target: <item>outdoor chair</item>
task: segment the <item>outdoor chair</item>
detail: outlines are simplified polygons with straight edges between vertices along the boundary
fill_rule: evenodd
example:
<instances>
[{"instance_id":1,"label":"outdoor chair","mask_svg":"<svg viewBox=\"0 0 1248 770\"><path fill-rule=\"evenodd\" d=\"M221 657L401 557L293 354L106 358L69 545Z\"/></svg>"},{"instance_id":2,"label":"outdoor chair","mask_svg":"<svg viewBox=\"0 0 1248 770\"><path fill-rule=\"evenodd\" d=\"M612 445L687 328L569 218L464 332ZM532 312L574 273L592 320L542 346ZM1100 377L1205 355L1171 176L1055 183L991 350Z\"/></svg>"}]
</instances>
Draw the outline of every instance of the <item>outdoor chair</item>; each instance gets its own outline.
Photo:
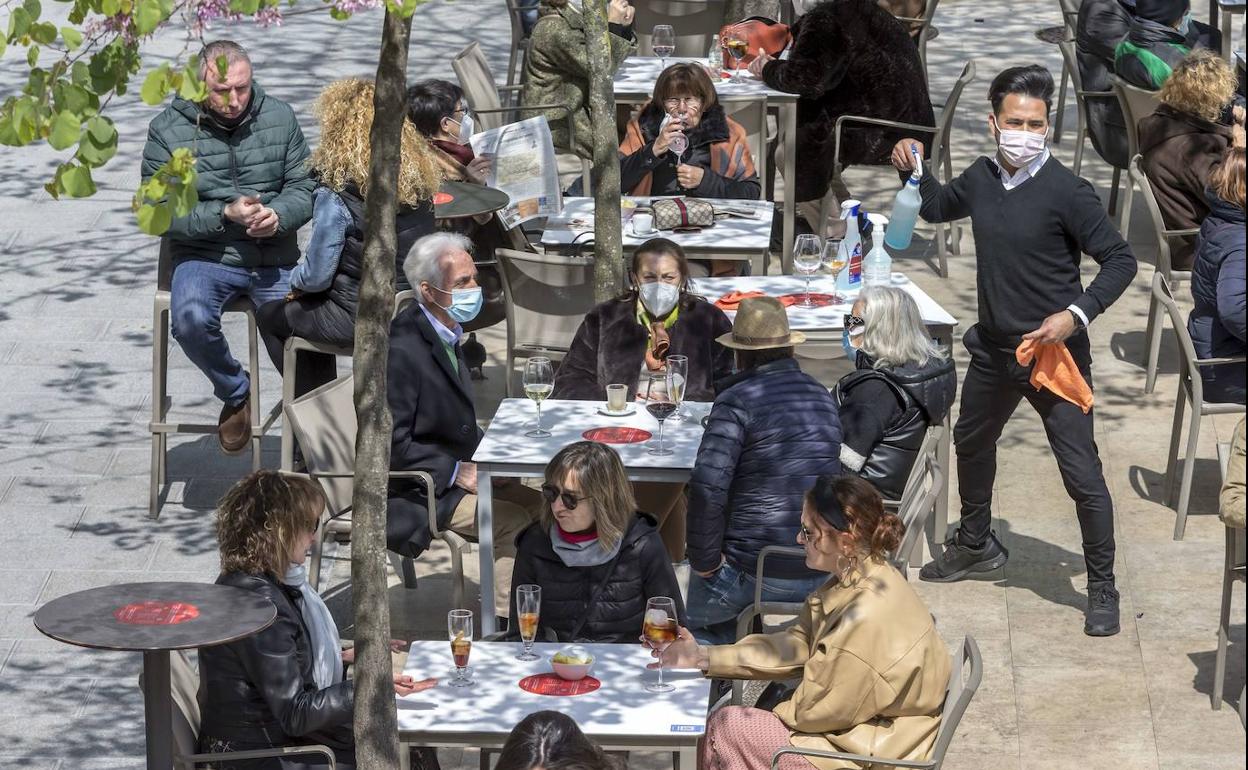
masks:
<instances>
[{"instance_id":1,"label":"outdoor chair","mask_svg":"<svg viewBox=\"0 0 1248 770\"><path fill-rule=\"evenodd\" d=\"M1158 272L1153 276L1152 291L1154 299L1161 304L1169 315L1180 352L1179 386L1170 440L1164 484L1165 504L1175 504L1175 481L1179 480L1174 533L1174 540L1183 540L1202 417L1209 415L1245 413L1245 405L1230 403L1205 403L1200 367L1220 364L1245 363L1245 356L1200 359L1196 356L1192 339L1165 276ZM1184 412L1189 403L1191 408L1181 479L1178 479L1179 445L1182 435Z\"/></svg>"},{"instance_id":2,"label":"outdoor chair","mask_svg":"<svg viewBox=\"0 0 1248 770\"><path fill-rule=\"evenodd\" d=\"M902 540L895 552L889 555L889 560L903 576L908 576L908 566L920 566L922 551L918 546L924 534L938 495L946 492L944 474L935 457L935 440L930 452L920 454L914 466L921 471L918 475L920 480L910 494L897 509L896 514L900 519L904 528Z\"/></svg>"},{"instance_id":3,"label":"outdoor chair","mask_svg":"<svg viewBox=\"0 0 1248 770\"><path fill-rule=\"evenodd\" d=\"M325 541L331 537L347 536L351 531L352 498L354 487L355 453L357 426L354 398L354 376L348 375L313 390L285 406L285 418L301 448L307 468L306 475L319 483L326 497L327 519L321 524L313 545L308 580L314 588L318 585ZM430 474L424 470L392 471L387 474L390 479L416 478L425 485L428 495L429 528L433 538L443 540L450 547L454 606L463 606L464 585L463 555L468 549L468 541L457 533L439 528L436 512L435 485ZM415 588L414 565L412 559L391 554L391 561L401 561L395 568L408 588Z\"/></svg>"},{"instance_id":4,"label":"outdoor chair","mask_svg":"<svg viewBox=\"0 0 1248 770\"><path fill-rule=\"evenodd\" d=\"M1113 100L1117 98L1113 91L1086 91L1083 86L1082 77L1077 63L1075 42L1068 39L1059 42L1058 46L1065 66L1070 73L1076 99L1076 129L1074 151L1073 170L1076 176L1080 175L1085 144L1088 137L1087 116L1087 105L1090 100ZM1111 186L1111 202L1116 199L1122 169L1114 168ZM1059 117L1055 124L1055 129L1062 123Z\"/></svg>"},{"instance_id":5,"label":"outdoor chair","mask_svg":"<svg viewBox=\"0 0 1248 770\"><path fill-rule=\"evenodd\" d=\"M168 434L217 434L217 423L195 423L169 422L171 400L167 394L169 345L171 321L171 281L173 269L171 245L168 238L161 238L158 261L157 284L153 307L153 323L151 420L148 425L152 440L149 485L149 517L155 519L159 517L160 493L166 482L168 443ZM251 381L249 396L252 425L251 447L254 471L261 468L261 443L264 434L275 418L275 414L262 422L260 398L260 349L253 302L245 297L238 297L225 304L223 314L240 313L246 316L248 327L248 364Z\"/></svg>"},{"instance_id":6,"label":"outdoor chair","mask_svg":"<svg viewBox=\"0 0 1248 770\"><path fill-rule=\"evenodd\" d=\"M1128 83L1112 72L1109 77L1113 90L1118 101L1126 124L1128 144L1128 158L1134 158L1139 155L1138 122L1143 118L1153 113L1160 102L1157 92L1142 89ZM1133 185L1127 183L1120 219L1120 231L1124 239L1128 239L1133 197Z\"/></svg>"},{"instance_id":7,"label":"outdoor chair","mask_svg":"<svg viewBox=\"0 0 1248 770\"><path fill-rule=\"evenodd\" d=\"M1245 540L1245 530L1240 528L1225 527L1225 550L1220 613L1215 661L1214 685L1212 696L1212 709L1221 711L1226 673L1226 660L1229 643L1229 630L1231 615L1231 592L1235 581L1244 582L1246 569ZM1218 446L1223 481L1224 483L1230 447L1224 443ZM1239 712L1242 723L1245 716L1245 692L1242 688L1239 700Z\"/></svg>"},{"instance_id":8,"label":"outdoor chair","mask_svg":"<svg viewBox=\"0 0 1248 770\"><path fill-rule=\"evenodd\" d=\"M716 39L721 28L725 23L726 0L636 0L633 24L638 45L637 52L645 56L654 56L651 41L653 26L665 23L673 27L675 34L675 50L671 57L695 57L703 60L707 57L712 41Z\"/></svg>"},{"instance_id":9,"label":"outdoor chair","mask_svg":"<svg viewBox=\"0 0 1248 770\"><path fill-rule=\"evenodd\" d=\"M840 162L841 136L846 124L857 124L906 130L922 136L932 136L930 147L930 158L925 162L937 178L947 182L952 178L951 138L957 105L964 88L975 78L976 67L973 59L966 63L937 118L935 126L925 126L862 116L844 115L838 117L835 126L835 151L832 182L821 203L819 223L827 223L835 191L844 184L840 182L843 169ZM961 254L959 225L955 222L936 224L937 233L936 240L940 277L947 277L946 226L951 235L950 246L955 254Z\"/></svg>"},{"instance_id":10,"label":"outdoor chair","mask_svg":"<svg viewBox=\"0 0 1248 770\"><path fill-rule=\"evenodd\" d=\"M778 770L780 760L786 755L802 756L811 759L821 758L856 763L874 768L892 767L931 770L940 770L943 766L949 747L968 705L973 698L982 679L983 665L981 653L974 638L966 635L960 649L952 653L953 664L947 689L936 739L930 760L905 760L813 749L790 747L779 749L773 756L771 770Z\"/></svg>"},{"instance_id":11,"label":"outdoor chair","mask_svg":"<svg viewBox=\"0 0 1248 770\"><path fill-rule=\"evenodd\" d=\"M802 602L786 602L764 601L762 597L766 559L772 556L805 557L805 549L800 546L785 546L771 545L763 548L759 553L756 569L754 603L745 609L738 615L736 637L739 640L754 632L756 621L760 624L757 629L763 632L782 630L794 624L803 607ZM734 705L741 705L744 692L744 680L733 680L728 702ZM769 626L765 620L770 617L773 621Z\"/></svg>"},{"instance_id":12,"label":"outdoor chair","mask_svg":"<svg viewBox=\"0 0 1248 770\"><path fill-rule=\"evenodd\" d=\"M458 53L452 60L452 66L465 97L471 107L480 131L492 130L523 118L520 102L521 85L497 86L491 70L478 42L474 41ZM566 104L539 104L535 105L524 105L523 111L534 110L558 110L567 122L567 130L570 137L575 135L571 111ZM582 170L584 189L590 190L590 163L584 159L576 158ZM557 155L561 158L572 153L556 148ZM501 94L508 95L508 104L504 105Z\"/></svg>"},{"instance_id":13,"label":"outdoor chair","mask_svg":"<svg viewBox=\"0 0 1248 770\"><path fill-rule=\"evenodd\" d=\"M747 143L754 162L761 188L760 195L765 193L768 176L767 162L769 130L767 110L763 102L755 100L747 102L722 102L725 115L740 124L747 133Z\"/></svg>"},{"instance_id":14,"label":"outdoor chair","mask_svg":"<svg viewBox=\"0 0 1248 770\"><path fill-rule=\"evenodd\" d=\"M902 23L909 33L918 28L918 35L913 38L917 47L925 84L929 84L926 47L929 40L936 36L936 29L932 24L939 0L927 0L923 15L919 17L909 17L895 16L896 20Z\"/></svg>"},{"instance_id":15,"label":"outdoor chair","mask_svg":"<svg viewBox=\"0 0 1248 770\"><path fill-rule=\"evenodd\" d=\"M538 253L499 248L495 251L504 292L507 326L507 372L506 395L512 397L514 390L514 372L516 360L521 357L544 356L556 361L562 360L586 314L595 307L593 258Z\"/></svg>"},{"instance_id":16,"label":"outdoor chair","mask_svg":"<svg viewBox=\"0 0 1248 770\"><path fill-rule=\"evenodd\" d=\"M306 745L256 750L198 753L197 749L201 720L198 696L200 679L185 651L179 650L170 653L170 681L174 705L172 742L175 767L179 770L191 770L195 768L226 761L239 761L268 758L293 758L309 755L318 755L324 759L327 770L336 770L336 761L332 749L323 745Z\"/></svg>"},{"instance_id":17,"label":"outdoor chair","mask_svg":"<svg viewBox=\"0 0 1248 770\"><path fill-rule=\"evenodd\" d=\"M1154 271L1164 276L1171 288L1182 282L1191 282L1191 271L1173 270L1170 244L1172 239L1199 234L1199 228L1171 230L1167 228L1149 180L1141 167L1142 156L1135 155L1129 163L1129 184L1136 186L1145 202L1158 242L1158 254ZM1159 364L1160 346L1164 321L1162 304L1153 295L1150 300L1145 338L1147 346L1145 393L1153 393Z\"/></svg>"},{"instance_id":18,"label":"outdoor chair","mask_svg":"<svg viewBox=\"0 0 1248 770\"><path fill-rule=\"evenodd\" d=\"M508 87L516 85L518 73L522 74L531 41L530 36L525 34L521 18L524 13L528 12L537 13L537 5L527 8L520 8L516 0L506 0L506 5L510 21L511 42L506 83Z\"/></svg>"}]
</instances>

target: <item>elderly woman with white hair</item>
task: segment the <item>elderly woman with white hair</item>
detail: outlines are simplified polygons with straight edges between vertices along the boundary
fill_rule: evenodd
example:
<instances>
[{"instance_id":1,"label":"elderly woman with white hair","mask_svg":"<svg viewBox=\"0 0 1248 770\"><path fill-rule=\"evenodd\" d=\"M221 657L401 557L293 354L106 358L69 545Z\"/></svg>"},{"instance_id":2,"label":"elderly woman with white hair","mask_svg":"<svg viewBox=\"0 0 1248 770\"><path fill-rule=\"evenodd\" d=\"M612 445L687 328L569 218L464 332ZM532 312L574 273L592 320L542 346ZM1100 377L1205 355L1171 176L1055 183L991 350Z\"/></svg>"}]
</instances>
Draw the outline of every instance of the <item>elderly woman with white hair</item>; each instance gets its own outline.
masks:
<instances>
[{"instance_id":1,"label":"elderly woman with white hair","mask_svg":"<svg viewBox=\"0 0 1248 770\"><path fill-rule=\"evenodd\" d=\"M844 322L843 345L856 370L842 378L832 390L838 408L843 433L840 458L843 468L872 482L886 499L899 499L928 427L944 420L954 400L957 383L954 362L937 348L926 328L914 299L901 289L886 287L868 287L860 293Z\"/></svg>"},{"instance_id":2,"label":"elderly woman with white hair","mask_svg":"<svg viewBox=\"0 0 1248 770\"><path fill-rule=\"evenodd\" d=\"M403 270L417 298L397 314L391 325L386 395L393 418L391 471L425 470L433 477L437 526L476 539L477 471L471 459L482 436L475 412L472 381L461 349L462 325L474 319L482 306L482 292L477 283L471 241L458 233L437 232L417 240L403 263ZM518 483L501 484L493 496L493 531L496 559L496 606L506 610L517 535L527 527L541 504L541 494ZM387 520L388 549L409 557L417 557L430 545L428 494L424 484L412 479L396 479L390 485Z\"/></svg>"}]
</instances>

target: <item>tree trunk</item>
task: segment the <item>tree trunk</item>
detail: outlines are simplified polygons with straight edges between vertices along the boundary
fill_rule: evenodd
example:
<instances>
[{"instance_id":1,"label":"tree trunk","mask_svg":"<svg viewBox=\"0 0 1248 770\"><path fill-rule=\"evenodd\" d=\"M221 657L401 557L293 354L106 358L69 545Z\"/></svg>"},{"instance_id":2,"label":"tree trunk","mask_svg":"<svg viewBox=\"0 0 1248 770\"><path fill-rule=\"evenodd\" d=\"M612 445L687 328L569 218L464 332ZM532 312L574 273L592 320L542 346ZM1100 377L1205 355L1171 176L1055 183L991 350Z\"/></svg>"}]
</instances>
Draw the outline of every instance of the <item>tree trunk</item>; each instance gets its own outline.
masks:
<instances>
[{"instance_id":1,"label":"tree trunk","mask_svg":"<svg viewBox=\"0 0 1248 770\"><path fill-rule=\"evenodd\" d=\"M390 620L386 572L387 555L385 531L392 420L386 397L389 326L394 307L397 197L401 131L403 118L411 20L386 11L375 88L374 117L370 133L371 154L365 220L363 263L353 360L354 395L358 425L353 501L352 578L356 638L354 735L358 770L391 770L400 765L396 709L389 644Z\"/></svg>"},{"instance_id":2,"label":"tree trunk","mask_svg":"<svg viewBox=\"0 0 1248 770\"><path fill-rule=\"evenodd\" d=\"M724 23L728 24L743 20L752 16L763 16L775 20L780 20L781 0L728 0L726 5Z\"/></svg>"},{"instance_id":3,"label":"tree trunk","mask_svg":"<svg viewBox=\"0 0 1248 770\"><path fill-rule=\"evenodd\" d=\"M595 215L594 283L596 301L604 301L618 294L622 287L623 272L620 203L621 199L618 142L616 130L609 33L607 22L606 0L586 0L583 4L589 73L589 107L592 129L592 178Z\"/></svg>"}]
</instances>

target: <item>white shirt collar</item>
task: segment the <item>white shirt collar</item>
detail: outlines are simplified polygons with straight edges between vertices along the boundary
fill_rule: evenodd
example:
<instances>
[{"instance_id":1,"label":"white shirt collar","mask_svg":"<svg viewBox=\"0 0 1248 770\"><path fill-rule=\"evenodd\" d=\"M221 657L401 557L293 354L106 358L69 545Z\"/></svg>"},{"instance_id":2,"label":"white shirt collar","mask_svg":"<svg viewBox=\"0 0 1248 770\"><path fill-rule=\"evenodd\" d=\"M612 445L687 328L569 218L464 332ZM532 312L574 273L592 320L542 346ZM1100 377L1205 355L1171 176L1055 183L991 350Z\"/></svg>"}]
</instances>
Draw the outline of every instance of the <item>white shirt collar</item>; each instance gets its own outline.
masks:
<instances>
[{"instance_id":1,"label":"white shirt collar","mask_svg":"<svg viewBox=\"0 0 1248 770\"><path fill-rule=\"evenodd\" d=\"M1027 166L1019 169L1012 175L1008 174L999 159L993 158L999 170L999 175L1004 187L1008 191L1016 188L1037 175L1042 167L1049 159L1051 154L1047 146L1038 158Z\"/></svg>"},{"instance_id":2,"label":"white shirt collar","mask_svg":"<svg viewBox=\"0 0 1248 770\"><path fill-rule=\"evenodd\" d=\"M449 328L440 321L421 303L420 308L430 322L438 336L442 341L449 345L455 345L459 340L463 333L462 325L457 324Z\"/></svg>"}]
</instances>

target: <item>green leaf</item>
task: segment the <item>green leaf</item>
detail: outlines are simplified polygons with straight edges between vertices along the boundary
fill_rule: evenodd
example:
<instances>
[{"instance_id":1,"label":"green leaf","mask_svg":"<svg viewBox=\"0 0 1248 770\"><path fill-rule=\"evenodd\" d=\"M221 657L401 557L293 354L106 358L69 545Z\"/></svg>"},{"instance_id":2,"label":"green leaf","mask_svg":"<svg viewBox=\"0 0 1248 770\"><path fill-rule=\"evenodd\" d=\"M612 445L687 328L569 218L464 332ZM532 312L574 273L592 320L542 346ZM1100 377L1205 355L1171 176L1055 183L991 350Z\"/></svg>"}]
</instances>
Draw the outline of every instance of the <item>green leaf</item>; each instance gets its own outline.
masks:
<instances>
[{"instance_id":1,"label":"green leaf","mask_svg":"<svg viewBox=\"0 0 1248 770\"><path fill-rule=\"evenodd\" d=\"M146 103L154 106L160 104L164 99L169 90L169 81L170 69L168 64L162 64L147 75L140 93L142 100Z\"/></svg>"},{"instance_id":2,"label":"green leaf","mask_svg":"<svg viewBox=\"0 0 1248 770\"><path fill-rule=\"evenodd\" d=\"M37 65L40 51L39 46L35 45L31 45L28 49L27 54L27 62L29 66L33 68Z\"/></svg>"},{"instance_id":3,"label":"green leaf","mask_svg":"<svg viewBox=\"0 0 1248 770\"><path fill-rule=\"evenodd\" d=\"M175 213L179 216L185 216L190 213L198 201L198 197L195 182L195 172L190 168L180 184L176 186L171 197Z\"/></svg>"},{"instance_id":4,"label":"green leaf","mask_svg":"<svg viewBox=\"0 0 1248 770\"><path fill-rule=\"evenodd\" d=\"M229 7L231 11L247 15L253 15L259 10L260 4L260 0L230 0Z\"/></svg>"},{"instance_id":5,"label":"green leaf","mask_svg":"<svg viewBox=\"0 0 1248 770\"><path fill-rule=\"evenodd\" d=\"M38 131L38 117L34 100L29 97L23 97L14 101L11 118L16 136L18 145L27 145L36 138Z\"/></svg>"},{"instance_id":6,"label":"green leaf","mask_svg":"<svg viewBox=\"0 0 1248 770\"><path fill-rule=\"evenodd\" d=\"M58 32L57 27L50 23L45 22L32 25L30 32L32 39L36 42L42 45L49 45L55 42Z\"/></svg>"},{"instance_id":7,"label":"green leaf","mask_svg":"<svg viewBox=\"0 0 1248 770\"><path fill-rule=\"evenodd\" d=\"M25 35L26 35L32 22L32 20L28 12L22 8L14 8L9 18L8 33L8 38L15 41Z\"/></svg>"},{"instance_id":8,"label":"green leaf","mask_svg":"<svg viewBox=\"0 0 1248 770\"><path fill-rule=\"evenodd\" d=\"M82 33L74 27L65 26L60 28L61 36L65 43L68 50L72 51L77 49L82 43L84 38Z\"/></svg>"},{"instance_id":9,"label":"green leaf","mask_svg":"<svg viewBox=\"0 0 1248 770\"><path fill-rule=\"evenodd\" d=\"M99 144L103 145L108 144L116 144L118 136L118 132L110 118L100 116L96 116L87 121L87 131L90 137Z\"/></svg>"},{"instance_id":10,"label":"green leaf","mask_svg":"<svg viewBox=\"0 0 1248 770\"><path fill-rule=\"evenodd\" d=\"M168 230L172 219L171 204L165 203L156 205L148 204L142 204L137 211L137 217L139 228L145 233L156 236L161 235Z\"/></svg>"},{"instance_id":11,"label":"green leaf","mask_svg":"<svg viewBox=\"0 0 1248 770\"><path fill-rule=\"evenodd\" d=\"M67 164L61 168L65 169L61 176L61 182L64 190L70 197L79 198L88 197L96 193L96 187L91 176L90 169L84 166Z\"/></svg>"},{"instance_id":12,"label":"green leaf","mask_svg":"<svg viewBox=\"0 0 1248 770\"><path fill-rule=\"evenodd\" d=\"M205 85L199 77L198 66L188 65L182 73L181 83L178 89L179 96L189 101L196 102L201 102L207 99L207 90Z\"/></svg>"},{"instance_id":13,"label":"green leaf","mask_svg":"<svg viewBox=\"0 0 1248 770\"><path fill-rule=\"evenodd\" d=\"M102 15L111 17L116 15L120 12L121 8L120 0L102 0L100 7L100 12Z\"/></svg>"},{"instance_id":14,"label":"green leaf","mask_svg":"<svg viewBox=\"0 0 1248 770\"><path fill-rule=\"evenodd\" d=\"M158 0L138 0L133 17L136 31L141 35L152 34L165 17Z\"/></svg>"},{"instance_id":15,"label":"green leaf","mask_svg":"<svg viewBox=\"0 0 1248 770\"><path fill-rule=\"evenodd\" d=\"M48 136L48 142L55 150L63 150L77 143L81 134L82 125L79 117L67 111L62 111L53 119Z\"/></svg>"},{"instance_id":16,"label":"green leaf","mask_svg":"<svg viewBox=\"0 0 1248 770\"><path fill-rule=\"evenodd\" d=\"M14 122L9 116L0 114L0 145L13 146L20 146Z\"/></svg>"},{"instance_id":17,"label":"green leaf","mask_svg":"<svg viewBox=\"0 0 1248 770\"><path fill-rule=\"evenodd\" d=\"M53 85L53 101L55 108L59 111L66 110L80 116L94 114L98 109L98 97L80 86L62 79Z\"/></svg>"},{"instance_id":18,"label":"green leaf","mask_svg":"<svg viewBox=\"0 0 1248 770\"><path fill-rule=\"evenodd\" d=\"M5 36L0 35L0 57L2 57L7 47L7 40Z\"/></svg>"},{"instance_id":19,"label":"green leaf","mask_svg":"<svg viewBox=\"0 0 1248 770\"><path fill-rule=\"evenodd\" d=\"M38 19L41 14L41 5L39 0L25 0L23 3L23 8L29 15L32 21Z\"/></svg>"}]
</instances>

